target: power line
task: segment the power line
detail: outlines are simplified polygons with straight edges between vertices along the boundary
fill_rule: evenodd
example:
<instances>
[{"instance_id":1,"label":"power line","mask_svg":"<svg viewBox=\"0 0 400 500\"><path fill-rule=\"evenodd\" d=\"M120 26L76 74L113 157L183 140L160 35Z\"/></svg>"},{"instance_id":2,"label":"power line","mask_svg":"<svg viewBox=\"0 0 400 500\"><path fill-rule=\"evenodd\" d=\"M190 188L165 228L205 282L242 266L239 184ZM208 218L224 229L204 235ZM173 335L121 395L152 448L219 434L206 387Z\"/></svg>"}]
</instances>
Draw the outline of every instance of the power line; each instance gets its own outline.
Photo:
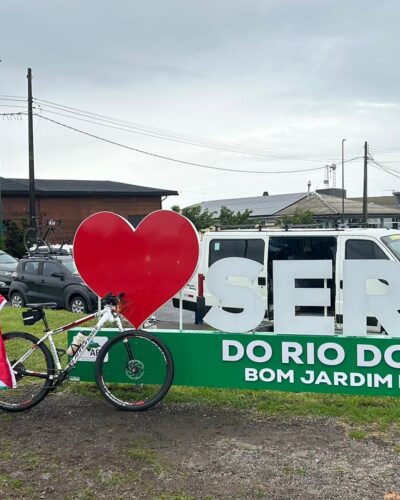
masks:
<instances>
[{"instance_id":1,"label":"power line","mask_svg":"<svg viewBox=\"0 0 400 500\"><path fill-rule=\"evenodd\" d=\"M17 105L11 104L0 104L0 107L17 108L22 108L26 109L26 106Z\"/></svg>"},{"instance_id":2,"label":"power line","mask_svg":"<svg viewBox=\"0 0 400 500\"><path fill-rule=\"evenodd\" d=\"M153 127L149 127L138 123L117 119L71 107L45 100L36 98L35 103L42 104L47 107L40 106L42 110L48 113L58 114L62 116L75 119L79 116L81 121L85 121L99 125L122 130L148 136L154 137L159 139L177 142L209 148L264 157L301 161L327 161L325 156L313 154L305 155L296 154L285 152L242 145L195 136L170 131Z\"/></svg>"},{"instance_id":3,"label":"power line","mask_svg":"<svg viewBox=\"0 0 400 500\"><path fill-rule=\"evenodd\" d=\"M231 169L186 161L150 152L133 147L114 141L99 136L76 128L41 115L36 115L41 117L40 118L66 128L85 135L107 143L143 154L154 157L178 163L203 168L222 171L255 174L281 174L288 173L307 172L321 170L325 169L325 167L320 167L303 169L293 170L269 171L244 170L240 169ZM346 161L348 162L359 158L357 157Z\"/></svg>"},{"instance_id":4,"label":"power line","mask_svg":"<svg viewBox=\"0 0 400 500\"><path fill-rule=\"evenodd\" d=\"M392 170L392 171L400 173L400 170L395 169L395 168L384 165L382 164L387 163L400 163L400 161L384 162L375 160L375 158L371 155L369 155L369 159L373 161L382 167L388 170Z\"/></svg>"},{"instance_id":5,"label":"power line","mask_svg":"<svg viewBox=\"0 0 400 500\"><path fill-rule=\"evenodd\" d=\"M0 98L15 98L23 100L27 100L26 96L9 95L4 94L0 94Z\"/></svg>"},{"instance_id":6,"label":"power line","mask_svg":"<svg viewBox=\"0 0 400 500\"><path fill-rule=\"evenodd\" d=\"M376 168L397 178L400 178L400 172L396 172L381 165L377 162L371 159L370 160L370 164Z\"/></svg>"},{"instance_id":7,"label":"power line","mask_svg":"<svg viewBox=\"0 0 400 500\"><path fill-rule=\"evenodd\" d=\"M383 164L390 163L390 164L393 163L400 164L400 159L396 160L386 161L379 160L381 161L379 163Z\"/></svg>"},{"instance_id":8,"label":"power line","mask_svg":"<svg viewBox=\"0 0 400 500\"><path fill-rule=\"evenodd\" d=\"M0 101L7 101L18 102L22 102L26 101L26 99L12 98L4 98L0 97Z\"/></svg>"},{"instance_id":9,"label":"power line","mask_svg":"<svg viewBox=\"0 0 400 500\"><path fill-rule=\"evenodd\" d=\"M67 115L67 114L49 110L41 106L34 109L40 109L40 111L78 120L84 122L107 127L108 128L120 130L163 139L170 140L176 142L204 147L226 151L233 152L238 152L242 154L253 155L261 157L266 157L268 161L274 161L277 159L296 161L310 162L311 161L321 163L322 160L312 159L292 158L281 156L276 156L268 154L261 154L241 151L237 151L234 149L229 149L216 146L208 146L197 144L193 142L179 139L168 139L161 137L157 135L145 133L137 131L123 127L101 123L91 120L74 116Z\"/></svg>"},{"instance_id":10,"label":"power line","mask_svg":"<svg viewBox=\"0 0 400 500\"><path fill-rule=\"evenodd\" d=\"M12 113L0 113L0 116L2 116L4 120L4 117L10 118L11 117L22 118L22 116L26 116L28 114L25 112L16 112Z\"/></svg>"}]
</instances>

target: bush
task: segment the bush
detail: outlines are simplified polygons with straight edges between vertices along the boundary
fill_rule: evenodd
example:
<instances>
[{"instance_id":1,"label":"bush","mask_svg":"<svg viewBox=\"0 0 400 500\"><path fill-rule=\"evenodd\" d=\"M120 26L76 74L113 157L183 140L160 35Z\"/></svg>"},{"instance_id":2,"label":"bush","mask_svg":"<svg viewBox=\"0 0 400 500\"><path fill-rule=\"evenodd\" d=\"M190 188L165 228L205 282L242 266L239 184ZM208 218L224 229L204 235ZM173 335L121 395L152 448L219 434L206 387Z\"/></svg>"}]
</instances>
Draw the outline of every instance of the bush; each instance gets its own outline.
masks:
<instances>
[{"instance_id":1,"label":"bush","mask_svg":"<svg viewBox=\"0 0 400 500\"><path fill-rule=\"evenodd\" d=\"M28 226L28 222L24 219L23 219L20 226L13 221L9 221L5 222L6 230L4 238L4 243L3 247L4 251L15 257L20 258L27 252L24 245L24 234Z\"/></svg>"}]
</instances>

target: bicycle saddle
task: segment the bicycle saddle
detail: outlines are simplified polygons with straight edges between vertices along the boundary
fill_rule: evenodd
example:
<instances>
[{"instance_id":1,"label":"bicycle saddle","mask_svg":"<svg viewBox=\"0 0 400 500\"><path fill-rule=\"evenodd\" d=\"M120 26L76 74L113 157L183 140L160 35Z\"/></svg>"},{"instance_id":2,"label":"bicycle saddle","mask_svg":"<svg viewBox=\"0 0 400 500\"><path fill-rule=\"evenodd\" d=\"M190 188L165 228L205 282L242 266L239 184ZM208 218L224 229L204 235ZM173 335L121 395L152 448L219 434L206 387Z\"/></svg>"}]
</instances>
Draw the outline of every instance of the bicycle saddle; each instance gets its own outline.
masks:
<instances>
[{"instance_id":1,"label":"bicycle saddle","mask_svg":"<svg viewBox=\"0 0 400 500\"><path fill-rule=\"evenodd\" d=\"M40 309L47 308L52 309L57 308L57 303L53 302L47 302L45 303L32 303L26 304L26 307L34 309Z\"/></svg>"}]
</instances>

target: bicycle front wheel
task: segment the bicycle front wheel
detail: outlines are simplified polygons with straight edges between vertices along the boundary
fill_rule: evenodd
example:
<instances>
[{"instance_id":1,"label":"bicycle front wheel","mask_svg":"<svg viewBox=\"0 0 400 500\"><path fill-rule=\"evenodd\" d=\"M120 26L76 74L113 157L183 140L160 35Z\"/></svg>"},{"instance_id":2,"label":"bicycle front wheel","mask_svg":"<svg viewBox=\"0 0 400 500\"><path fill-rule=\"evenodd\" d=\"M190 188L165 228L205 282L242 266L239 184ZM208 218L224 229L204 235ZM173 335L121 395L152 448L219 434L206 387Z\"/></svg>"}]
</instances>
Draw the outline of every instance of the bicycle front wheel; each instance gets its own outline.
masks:
<instances>
[{"instance_id":1,"label":"bicycle front wheel","mask_svg":"<svg viewBox=\"0 0 400 500\"><path fill-rule=\"evenodd\" d=\"M51 250L55 250L54 249L58 244L60 248L64 242L63 238L63 234L60 228L56 226L54 227L50 227L48 231L46 232L44 240L47 246L49 246Z\"/></svg>"},{"instance_id":2,"label":"bicycle front wheel","mask_svg":"<svg viewBox=\"0 0 400 500\"><path fill-rule=\"evenodd\" d=\"M0 409L12 412L17 412L26 410L36 405L48 394L53 382L53 376L55 371L54 360L47 346L43 344L37 344L38 340L35 336L24 332L11 332L3 335L4 344L7 356L16 380L16 388L6 389L0 389Z\"/></svg>"},{"instance_id":3,"label":"bicycle front wheel","mask_svg":"<svg viewBox=\"0 0 400 500\"><path fill-rule=\"evenodd\" d=\"M39 230L35 228L29 228L25 231L24 236L24 245L27 251L30 252L36 252L41 242Z\"/></svg>"},{"instance_id":4,"label":"bicycle front wheel","mask_svg":"<svg viewBox=\"0 0 400 500\"><path fill-rule=\"evenodd\" d=\"M100 350L96 362L96 382L99 389L105 399L118 408L133 411L145 410L153 406L163 399L172 384L174 371L173 361L170 352L162 341L156 337L140 330L129 330L107 341Z\"/></svg>"}]
</instances>

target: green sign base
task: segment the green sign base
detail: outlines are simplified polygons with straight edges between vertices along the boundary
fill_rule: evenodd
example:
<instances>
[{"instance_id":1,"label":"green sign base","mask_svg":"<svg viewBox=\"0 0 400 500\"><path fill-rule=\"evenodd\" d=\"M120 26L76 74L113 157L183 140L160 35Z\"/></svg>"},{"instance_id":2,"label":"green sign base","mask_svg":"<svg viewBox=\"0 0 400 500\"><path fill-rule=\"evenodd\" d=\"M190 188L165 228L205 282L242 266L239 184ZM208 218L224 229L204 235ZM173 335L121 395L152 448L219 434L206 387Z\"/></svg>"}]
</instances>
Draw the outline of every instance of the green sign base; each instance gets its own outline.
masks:
<instances>
[{"instance_id":1,"label":"green sign base","mask_svg":"<svg viewBox=\"0 0 400 500\"><path fill-rule=\"evenodd\" d=\"M269 333L230 334L226 333L204 331L148 330L163 340L171 352L175 366L174 385L271 390L299 392L317 392L368 395L400 396L400 339L381 336L355 337L304 335L280 335ZM71 375L82 381L94 381L94 363L98 351L107 338L117 335L117 329L102 329L92 343L95 347L85 352L84 357L78 362ZM69 331L69 343L78 331L90 330L82 328ZM118 359L109 359L109 362L118 363Z\"/></svg>"}]
</instances>

